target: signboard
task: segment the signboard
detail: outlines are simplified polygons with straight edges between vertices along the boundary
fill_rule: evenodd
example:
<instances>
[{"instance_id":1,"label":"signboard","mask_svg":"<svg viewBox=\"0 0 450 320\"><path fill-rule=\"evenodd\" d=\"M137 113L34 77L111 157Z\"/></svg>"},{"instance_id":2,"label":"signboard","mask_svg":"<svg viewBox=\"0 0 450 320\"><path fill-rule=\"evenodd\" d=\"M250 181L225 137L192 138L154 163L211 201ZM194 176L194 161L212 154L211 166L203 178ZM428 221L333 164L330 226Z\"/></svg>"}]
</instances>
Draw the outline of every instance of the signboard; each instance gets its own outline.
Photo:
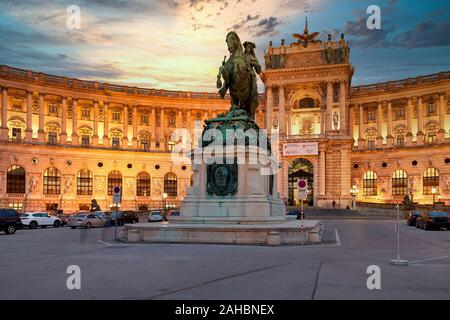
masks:
<instances>
[{"instance_id":1,"label":"signboard","mask_svg":"<svg viewBox=\"0 0 450 320\"><path fill-rule=\"evenodd\" d=\"M301 200L307 200L307 193L308 193L306 189L299 189L298 195L298 199Z\"/></svg>"},{"instance_id":2,"label":"signboard","mask_svg":"<svg viewBox=\"0 0 450 320\"><path fill-rule=\"evenodd\" d=\"M306 143L284 143L283 146L283 156L298 156L317 155L319 154L318 143L319 142L308 142Z\"/></svg>"},{"instance_id":3,"label":"signboard","mask_svg":"<svg viewBox=\"0 0 450 320\"><path fill-rule=\"evenodd\" d=\"M299 189L304 190L306 190L308 185L307 180L303 179L299 179L301 180L298 180L298 185Z\"/></svg>"},{"instance_id":4,"label":"signboard","mask_svg":"<svg viewBox=\"0 0 450 320\"><path fill-rule=\"evenodd\" d=\"M112 200L114 204L119 204L121 201L121 188L120 186L116 186L114 187L113 188L113 196Z\"/></svg>"}]
</instances>

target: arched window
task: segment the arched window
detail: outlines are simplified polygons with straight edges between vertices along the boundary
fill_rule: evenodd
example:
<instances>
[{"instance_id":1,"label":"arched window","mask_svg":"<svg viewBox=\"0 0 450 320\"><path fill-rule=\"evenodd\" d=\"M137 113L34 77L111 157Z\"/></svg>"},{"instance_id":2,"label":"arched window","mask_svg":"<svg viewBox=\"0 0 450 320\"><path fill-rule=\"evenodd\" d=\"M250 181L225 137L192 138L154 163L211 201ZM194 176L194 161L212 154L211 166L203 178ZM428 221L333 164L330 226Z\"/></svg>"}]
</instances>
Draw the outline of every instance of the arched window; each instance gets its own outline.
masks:
<instances>
[{"instance_id":1,"label":"arched window","mask_svg":"<svg viewBox=\"0 0 450 320\"><path fill-rule=\"evenodd\" d=\"M146 172L142 172L138 174L137 179L137 189L136 187L137 192L137 196L150 196L151 190L151 182L150 175Z\"/></svg>"},{"instance_id":2,"label":"arched window","mask_svg":"<svg viewBox=\"0 0 450 320\"><path fill-rule=\"evenodd\" d=\"M164 178L164 193L168 193L166 194L170 197L176 197L177 195L177 176L173 173L167 173Z\"/></svg>"},{"instance_id":3,"label":"arched window","mask_svg":"<svg viewBox=\"0 0 450 320\"><path fill-rule=\"evenodd\" d=\"M407 189L408 185L407 178L407 173L403 170L398 170L394 172L392 179L392 194L395 195L407 195Z\"/></svg>"},{"instance_id":4,"label":"arched window","mask_svg":"<svg viewBox=\"0 0 450 320\"><path fill-rule=\"evenodd\" d=\"M376 196L377 194L377 177L376 173L372 171L369 171L364 174L363 181L363 195L366 196Z\"/></svg>"},{"instance_id":5,"label":"arched window","mask_svg":"<svg viewBox=\"0 0 450 320\"><path fill-rule=\"evenodd\" d=\"M43 189L43 193L46 194L60 194L60 185L61 179L60 172L57 168L51 167L52 168L47 168L44 172Z\"/></svg>"},{"instance_id":6,"label":"arched window","mask_svg":"<svg viewBox=\"0 0 450 320\"><path fill-rule=\"evenodd\" d=\"M423 194L426 195L433 195L432 191L433 187L436 188L436 193L439 193L439 180L440 176L439 172L440 171L435 168L429 168L424 171L423 176Z\"/></svg>"},{"instance_id":7,"label":"arched window","mask_svg":"<svg viewBox=\"0 0 450 320\"><path fill-rule=\"evenodd\" d=\"M84 169L85 170L80 170L77 175L77 195L92 195L93 193L93 176L90 170Z\"/></svg>"},{"instance_id":8,"label":"arched window","mask_svg":"<svg viewBox=\"0 0 450 320\"><path fill-rule=\"evenodd\" d=\"M25 183L26 179L25 174L25 170L21 167L16 165L13 165L8 169L7 174L7 193L19 193L24 194L25 192Z\"/></svg>"},{"instance_id":9,"label":"arched window","mask_svg":"<svg viewBox=\"0 0 450 320\"><path fill-rule=\"evenodd\" d=\"M111 171L108 176L108 195L112 195L113 193L113 188L116 186L122 187L122 174L118 171Z\"/></svg>"}]
</instances>

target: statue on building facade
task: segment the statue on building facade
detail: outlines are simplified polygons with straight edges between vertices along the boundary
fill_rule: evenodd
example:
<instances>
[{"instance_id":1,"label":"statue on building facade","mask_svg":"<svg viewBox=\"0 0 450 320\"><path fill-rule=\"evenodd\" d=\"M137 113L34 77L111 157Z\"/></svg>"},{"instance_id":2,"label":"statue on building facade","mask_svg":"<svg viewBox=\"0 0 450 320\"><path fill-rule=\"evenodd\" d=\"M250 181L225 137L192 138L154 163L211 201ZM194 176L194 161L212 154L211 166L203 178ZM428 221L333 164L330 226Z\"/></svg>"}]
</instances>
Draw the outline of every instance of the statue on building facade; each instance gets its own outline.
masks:
<instances>
[{"instance_id":1,"label":"statue on building facade","mask_svg":"<svg viewBox=\"0 0 450 320\"><path fill-rule=\"evenodd\" d=\"M315 32L311 34L309 34L307 17L305 17L305 28L303 34L299 34L295 33L292 36L298 40L298 44L303 44L304 48L308 47L309 42L310 43L318 43L322 42L318 39L315 39L319 36L320 32Z\"/></svg>"},{"instance_id":2,"label":"statue on building facade","mask_svg":"<svg viewBox=\"0 0 450 320\"><path fill-rule=\"evenodd\" d=\"M221 76L224 81L223 85L218 92L223 99L228 89L231 97L231 107L230 111L239 110L244 110L248 117L255 120L255 114L259 103L256 78L256 74L260 74L262 70L254 52L255 46L252 42L245 42L245 53L239 37L236 32L232 31L227 34L226 39L227 44L230 55L229 59L220 67L217 84L218 84Z\"/></svg>"},{"instance_id":3,"label":"statue on building facade","mask_svg":"<svg viewBox=\"0 0 450 320\"><path fill-rule=\"evenodd\" d=\"M335 63L335 49L333 48L333 44L331 40L331 34L328 34L328 41L326 42L324 51L325 59L327 64L331 64Z\"/></svg>"},{"instance_id":4,"label":"statue on building facade","mask_svg":"<svg viewBox=\"0 0 450 320\"><path fill-rule=\"evenodd\" d=\"M349 50L350 50L344 38L344 34L342 32L341 37L341 38L339 42L338 57L338 63L348 63L349 61Z\"/></svg>"},{"instance_id":5,"label":"statue on building facade","mask_svg":"<svg viewBox=\"0 0 450 320\"><path fill-rule=\"evenodd\" d=\"M334 112L333 117L333 129L336 130L338 129L339 120L339 116L337 112Z\"/></svg>"}]
</instances>

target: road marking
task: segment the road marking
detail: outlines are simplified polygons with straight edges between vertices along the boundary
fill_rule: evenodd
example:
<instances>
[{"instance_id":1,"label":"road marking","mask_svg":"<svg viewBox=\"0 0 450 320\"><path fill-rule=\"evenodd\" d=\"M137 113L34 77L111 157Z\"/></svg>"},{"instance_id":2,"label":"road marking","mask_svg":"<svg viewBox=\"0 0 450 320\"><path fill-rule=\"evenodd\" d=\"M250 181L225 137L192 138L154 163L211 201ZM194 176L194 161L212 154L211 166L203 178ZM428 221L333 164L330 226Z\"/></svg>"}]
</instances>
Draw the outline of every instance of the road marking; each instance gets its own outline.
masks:
<instances>
[{"instance_id":1,"label":"road marking","mask_svg":"<svg viewBox=\"0 0 450 320\"><path fill-rule=\"evenodd\" d=\"M102 240L98 240L97 242L101 243L108 246L113 246L113 245L109 243Z\"/></svg>"},{"instance_id":2,"label":"road marking","mask_svg":"<svg viewBox=\"0 0 450 320\"><path fill-rule=\"evenodd\" d=\"M410 265L415 266L419 266L434 267L450 267L450 265L444 264L425 264L415 263Z\"/></svg>"},{"instance_id":3,"label":"road marking","mask_svg":"<svg viewBox=\"0 0 450 320\"><path fill-rule=\"evenodd\" d=\"M446 255L448 256L443 256L432 258L420 260L412 261L411 260L410 264L414 263L418 263L423 262L439 260L443 259L450 258L450 255Z\"/></svg>"},{"instance_id":4,"label":"road marking","mask_svg":"<svg viewBox=\"0 0 450 320\"><path fill-rule=\"evenodd\" d=\"M340 237L337 229L335 229L335 232L336 242L339 247L341 244Z\"/></svg>"}]
</instances>

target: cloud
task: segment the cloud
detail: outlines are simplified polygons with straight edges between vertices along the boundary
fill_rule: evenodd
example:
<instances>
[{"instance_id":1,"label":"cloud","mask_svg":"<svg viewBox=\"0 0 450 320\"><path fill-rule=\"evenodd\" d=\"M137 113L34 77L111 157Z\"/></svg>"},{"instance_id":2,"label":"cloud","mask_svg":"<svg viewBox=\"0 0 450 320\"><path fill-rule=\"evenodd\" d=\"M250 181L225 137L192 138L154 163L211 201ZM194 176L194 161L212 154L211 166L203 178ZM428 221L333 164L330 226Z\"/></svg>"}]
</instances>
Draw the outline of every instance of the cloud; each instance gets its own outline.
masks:
<instances>
[{"instance_id":1,"label":"cloud","mask_svg":"<svg viewBox=\"0 0 450 320\"><path fill-rule=\"evenodd\" d=\"M357 47L361 47L365 48L370 47L374 48L375 47L387 47L390 45L387 36L396 29L388 27L386 27L387 22L385 22L383 26L380 30L374 29L372 30L367 28L366 21L367 17L361 17L356 21L346 21L344 28L344 33L350 37L352 46Z\"/></svg>"},{"instance_id":2,"label":"cloud","mask_svg":"<svg viewBox=\"0 0 450 320\"><path fill-rule=\"evenodd\" d=\"M417 24L414 30L407 31L399 34L395 37L393 42L396 46L408 48L433 47L444 47L450 45L450 39L449 35L450 31L450 22L446 21L442 22L429 21L425 21Z\"/></svg>"},{"instance_id":3,"label":"cloud","mask_svg":"<svg viewBox=\"0 0 450 320\"><path fill-rule=\"evenodd\" d=\"M275 28L281 24L281 22L278 18L274 17L270 17L260 20L254 27L254 29L253 34L257 37L270 34L271 35L273 35L277 33Z\"/></svg>"}]
</instances>

